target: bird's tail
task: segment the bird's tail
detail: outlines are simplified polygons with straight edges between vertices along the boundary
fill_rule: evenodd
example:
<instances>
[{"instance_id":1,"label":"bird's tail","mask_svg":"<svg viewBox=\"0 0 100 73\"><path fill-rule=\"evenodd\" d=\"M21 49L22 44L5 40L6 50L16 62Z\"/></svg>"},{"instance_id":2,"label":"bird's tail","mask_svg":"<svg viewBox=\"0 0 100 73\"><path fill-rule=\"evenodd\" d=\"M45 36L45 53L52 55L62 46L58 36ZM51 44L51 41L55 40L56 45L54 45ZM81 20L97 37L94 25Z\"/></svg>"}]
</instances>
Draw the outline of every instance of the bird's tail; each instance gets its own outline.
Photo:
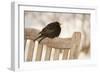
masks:
<instances>
[{"instance_id":1,"label":"bird's tail","mask_svg":"<svg viewBox=\"0 0 100 73\"><path fill-rule=\"evenodd\" d=\"M47 37L43 36L39 41L39 43L44 39Z\"/></svg>"},{"instance_id":2,"label":"bird's tail","mask_svg":"<svg viewBox=\"0 0 100 73\"><path fill-rule=\"evenodd\" d=\"M33 40L34 41L35 41L43 36L41 35L40 35Z\"/></svg>"},{"instance_id":3,"label":"bird's tail","mask_svg":"<svg viewBox=\"0 0 100 73\"><path fill-rule=\"evenodd\" d=\"M41 32L37 33L40 34L41 34Z\"/></svg>"}]
</instances>

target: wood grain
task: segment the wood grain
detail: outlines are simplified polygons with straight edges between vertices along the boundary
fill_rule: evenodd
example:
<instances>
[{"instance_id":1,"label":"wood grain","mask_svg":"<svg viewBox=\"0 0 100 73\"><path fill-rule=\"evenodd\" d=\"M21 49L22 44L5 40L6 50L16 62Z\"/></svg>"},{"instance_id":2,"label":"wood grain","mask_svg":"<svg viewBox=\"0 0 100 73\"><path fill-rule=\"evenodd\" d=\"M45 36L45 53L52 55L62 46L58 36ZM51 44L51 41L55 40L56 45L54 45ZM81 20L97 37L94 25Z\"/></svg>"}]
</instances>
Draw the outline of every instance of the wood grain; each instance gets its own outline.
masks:
<instances>
[{"instance_id":1,"label":"wood grain","mask_svg":"<svg viewBox=\"0 0 100 73\"><path fill-rule=\"evenodd\" d=\"M26 61L32 61L34 48L34 43L31 39L28 51L27 57Z\"/></svg>"},{"instance_id":2,"label":"wood grain","mask_svg":"<svg viewBox=\"0 0 100 73\"><path fill-rule=\"evenodd\" d=\"M43 40L42 40L40 44L45 44L49 47L58 48L60 49L63 48L67 49L65 48L70 48L71 46L71 42L72 44L71 39L72 38L55 38L53 39L47 38ZM38 35L39 31L35 29L31 29L27 28L25 30L25 39L29 39L34 40ZM59 41L60 41L60 42L59 43Z\"/></svg>"},{"instance_id":3,"label":"wood grain","mask_svg":"<svg viewBox=\"0 0 100 73\"><path fill-rule=\"evenodd\" d=\"M63 54L62 59L67 59L68 55L68 52L70 48L70 52L69 59L77 59L79 52L80 45L81 39L81 33L79 32L74 32L72 36L73 37L67 38L58 38L58 37L53 39L47 38L45 38L45 39L41 41L42 42L38 44L37 52L36 53L36 57L35 61L41 61L41 57L44 43L46 46L47 46L45 55L44 59L45 58L44 60L50 60L51 58L50 55L51 57L52 48L55 48L55 53L54 51L53 58L51 59L55 60L58 60L59 58L60 50L64 50ZM24 35L25 39L33 40L37 37L40 35L38 34L40 31L36 29L29 28L25 28ZM28 61L31 61L32 59L32 54L33 50L32 47L29 51L28 57ZM33 45L34 47L34 44ZM58 48L60 49L57 49Z\"/></svg>"}]
</instances>

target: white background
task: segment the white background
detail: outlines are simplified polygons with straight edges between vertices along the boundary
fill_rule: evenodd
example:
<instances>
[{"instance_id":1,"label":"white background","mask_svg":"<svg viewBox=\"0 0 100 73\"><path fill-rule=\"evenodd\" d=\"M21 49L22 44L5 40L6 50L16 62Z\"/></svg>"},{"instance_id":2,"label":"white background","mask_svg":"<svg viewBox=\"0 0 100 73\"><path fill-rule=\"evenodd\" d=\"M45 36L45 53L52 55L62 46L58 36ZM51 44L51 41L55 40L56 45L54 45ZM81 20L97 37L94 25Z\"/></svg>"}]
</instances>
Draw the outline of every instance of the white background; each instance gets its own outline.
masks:
<instances>
[{"instance_id":1,"label":"white background","mask_svg":"<svg viewBox=\"0 0 100 73\"><path fill-rule=\"evenodd\" d=\"M11 0L2 0L0 2L0 73L12 73L14 72L10 70L11 49ZM100 6L99 2L100 4L99 0L98 1L94 0L36 0L32 1L35 2L37 4L44 3L48 5L49 4L68 4L70 1L70 4L86 5L93 5L97 7L99 9L97 10L98 16L97 14L98 25L96 25L96 34L93 36L95 36L96 44L97 42L96 46L95 44L96 48L100 47L99 45L100 43L100 32L99 34L100 28ZM49 68L36 70L30 71L22 71L24 72L20 71L23 73L23 72L28 73L26 72L35 73L81 73L79 72L83 73L87 72L88 73L100 73L100 59L99 55L100 57L99 51L100 53L100 49L97 53L98 60L97 62L98 66L96 67L90 66L78 67L74 68L76 67L63 68L65 67L61 68L60 67L58 68ZM28 0L26 1L30 1L32 0ZM25 1L23 0L22 0L20 1ZM13 1L15 0L12 0ZM19 0L16 0L17 1Z\"/></svg>"}]
</instances>

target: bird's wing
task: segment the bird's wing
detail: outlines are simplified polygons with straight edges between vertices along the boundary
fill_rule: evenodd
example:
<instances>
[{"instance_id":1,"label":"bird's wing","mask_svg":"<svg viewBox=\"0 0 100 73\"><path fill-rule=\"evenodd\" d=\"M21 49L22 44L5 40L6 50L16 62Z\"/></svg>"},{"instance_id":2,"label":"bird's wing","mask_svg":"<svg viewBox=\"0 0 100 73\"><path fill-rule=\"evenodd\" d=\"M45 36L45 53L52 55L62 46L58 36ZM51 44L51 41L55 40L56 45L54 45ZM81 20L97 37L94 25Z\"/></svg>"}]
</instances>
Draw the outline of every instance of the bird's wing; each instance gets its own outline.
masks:
<instances>
[{"instance_id":1,"label":"bird's wing","mask_svg":"<svg viewBox=\"0 0 100 73\"><path fill-rule=\"evenodd\" d=\"M44 29L46 28L49 29L54 29L54 24L48 24Z\"/></svg>"},{"instance_id":2,"label":"bird's wing","mask_svg":"<svg viewBox=\"0 0 100 73\"><path fill-rule=\"evenodd\" d=\"M40 33L45 33L52 32L52 29L54 29L53 25L55 24L48 24L45 28L44 27Z\"/></svg>"}]
</instances>

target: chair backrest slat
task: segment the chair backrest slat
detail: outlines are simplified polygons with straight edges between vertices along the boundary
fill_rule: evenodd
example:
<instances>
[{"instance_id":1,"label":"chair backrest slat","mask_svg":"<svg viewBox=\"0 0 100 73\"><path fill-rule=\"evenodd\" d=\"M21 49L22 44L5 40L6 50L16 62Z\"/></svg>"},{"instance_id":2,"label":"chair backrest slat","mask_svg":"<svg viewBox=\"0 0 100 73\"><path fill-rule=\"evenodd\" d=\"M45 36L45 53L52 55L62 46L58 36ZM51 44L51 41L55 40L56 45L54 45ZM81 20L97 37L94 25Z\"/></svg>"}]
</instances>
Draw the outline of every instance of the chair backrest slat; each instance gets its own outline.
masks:
<instances>
[{"instance_id":1,"label":"chair backrest slat","mask_svg":"<svg viewBox=\"0 0 100 73\"><path fill-rule=\"evenodd\" d=\"M45 58L46 61L50 60L51 52L52 48L48 47L47 47L46 51Z\"/></svg>"},{"instance_id":2,"label":"chair backrest slat","mask_svg":"<svg viewBox=\"0 0 100 73\"><path fill-rule=\"evenodd\" d=\"M54 55L53 60L59 60L59 57L60 49L55 49L55 51Z\"/></svg>"},{"instance_id":3,"label":"chair backrest slat","mask_svg":"<svg viewBox=\"0 0 100 73\"><path fill-rule=\"evenodd\" d=\"M62 59L64 60L68 59L68 54L70 49L64 49L64 51Z\"/></svg>"},{"instance_id":4,"label":"chair backrest slat","mask_svg":"<svg viewBox=\"0 0 100 73\"><path fill-rule=\"evenodd\" d=\"M37 54L36 52L36 57L35 61L41 61L42 52L43 48L43 45L39 44L38 43Z\"/></svg>"}]
</instances>

